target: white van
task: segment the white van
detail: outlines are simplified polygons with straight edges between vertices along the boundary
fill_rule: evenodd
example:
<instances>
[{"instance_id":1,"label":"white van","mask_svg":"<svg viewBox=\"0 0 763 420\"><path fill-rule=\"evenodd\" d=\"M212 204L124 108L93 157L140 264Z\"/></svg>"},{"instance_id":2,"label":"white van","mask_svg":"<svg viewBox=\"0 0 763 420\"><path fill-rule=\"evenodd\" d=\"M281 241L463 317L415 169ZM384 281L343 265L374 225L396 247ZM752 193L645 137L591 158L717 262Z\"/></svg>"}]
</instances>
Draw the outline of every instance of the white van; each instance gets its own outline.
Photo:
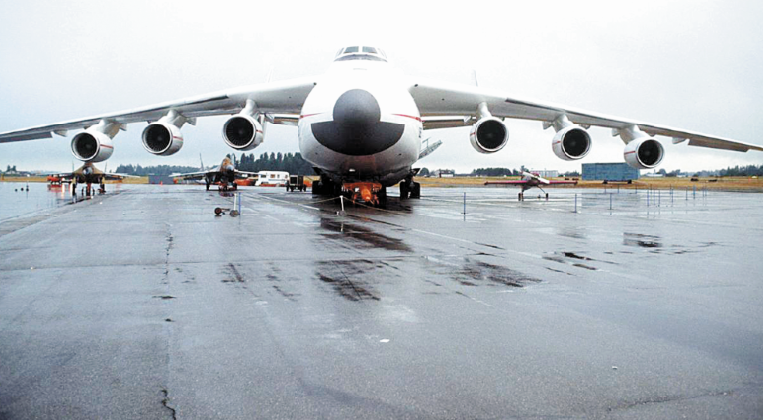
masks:
<instances>
[{"instance_id":1,"label":"white van","mask_svg":"<svg viewBox=\"0 0 763 420\"><path fill-rule=\"evenodd\" d=\"M289 179L289 173L280 171L260 171L257 173L258 177L255 183L255 186L284 186L288 183Z\"/></svg>"}]
</instances>

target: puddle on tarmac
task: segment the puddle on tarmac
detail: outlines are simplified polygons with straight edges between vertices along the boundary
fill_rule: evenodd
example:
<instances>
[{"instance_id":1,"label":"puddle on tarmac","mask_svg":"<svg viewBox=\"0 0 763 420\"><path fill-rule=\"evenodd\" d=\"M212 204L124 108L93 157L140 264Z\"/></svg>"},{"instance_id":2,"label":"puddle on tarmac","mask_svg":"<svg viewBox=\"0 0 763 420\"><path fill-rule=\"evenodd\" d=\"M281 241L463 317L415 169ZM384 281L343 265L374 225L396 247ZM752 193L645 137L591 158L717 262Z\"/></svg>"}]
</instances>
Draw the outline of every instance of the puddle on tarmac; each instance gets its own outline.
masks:
<instances>
[{"instance_id":1,"label":"puddle on tarmac","mask_svg":"<svg viewBox=\"0 0 763 420\"><path fill-rule=\"evenodd\" d=\"M340 221L328 218L321 218L320 225L323 229L335 232L331 234L323 234L322 236L328 240L336 240L352 242L353 247L359 247L367 249L379 248L394 251L412 252L412 249L401 239L394 238L375 232L368 228L354 224Z\"/></svg>"},{"instance_id":2,"label":"puddle on tarmac","mask_svg":"<svg viewBox=\"0 0 763 420\"><path fill-rule=\"evenodd\" d=\"M660 248L663 246L660 236L642 234L634 233L623 233L623 245L628 246L634 247L649 248Z\"/></svg>"},{"instance_id":3,"label":"puddle on tarmac","mask_svg":"<svg viewBox=\"0 0 763 420\"><path fill-rule=\"evenodd\" d=\"M636 247L648 249L650 253L658 254L666 252L677 255L699 252L703 249L720 245L715 241L706 242L699 242L695 245L683 244L678 245L672 244L665 244L663 239L659 236L624 232L623 235L623 245L632 247Z\"/></svg>"}]
</instances>

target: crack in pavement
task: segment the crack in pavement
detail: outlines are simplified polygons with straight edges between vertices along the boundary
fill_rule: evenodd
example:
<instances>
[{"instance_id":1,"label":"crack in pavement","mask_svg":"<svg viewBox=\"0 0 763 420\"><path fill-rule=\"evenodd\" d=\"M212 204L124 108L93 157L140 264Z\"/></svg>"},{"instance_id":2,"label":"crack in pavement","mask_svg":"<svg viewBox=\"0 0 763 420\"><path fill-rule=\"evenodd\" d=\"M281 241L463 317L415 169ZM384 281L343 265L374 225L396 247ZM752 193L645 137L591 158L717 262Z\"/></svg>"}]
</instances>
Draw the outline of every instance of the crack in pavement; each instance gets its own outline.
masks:
<instances>
[{"instance_id":1,"label":"crack in pavement","mask_svg":"<svg viewBox=\"0 0 763 420\"><path fill-rule=\"evenodd\" d=\"M172 416L172 420L177 420L176 413L177 415L176 410L168 405L170 399L168 395L168 390L166 389L162 389L161 391L164 397L161 401L163 407L169 410Z\"/></svg>"},{"instance_id":2,"label":"crack in pavement","mask_svg":"<svg viewBox=\"0 0 763 420\"><path fill-rule=\"evenodd\" d=\"M684 401L708 397L729 396L735 395L733 390L728 390L726 391L721 391L697 395L682 396L680 395L656 397L651 397L631 402L626 402L614 407L607 407L607 411L610 412L620 410L625 410L640 406L670 402Z\"/></svg>"}]
</instances>

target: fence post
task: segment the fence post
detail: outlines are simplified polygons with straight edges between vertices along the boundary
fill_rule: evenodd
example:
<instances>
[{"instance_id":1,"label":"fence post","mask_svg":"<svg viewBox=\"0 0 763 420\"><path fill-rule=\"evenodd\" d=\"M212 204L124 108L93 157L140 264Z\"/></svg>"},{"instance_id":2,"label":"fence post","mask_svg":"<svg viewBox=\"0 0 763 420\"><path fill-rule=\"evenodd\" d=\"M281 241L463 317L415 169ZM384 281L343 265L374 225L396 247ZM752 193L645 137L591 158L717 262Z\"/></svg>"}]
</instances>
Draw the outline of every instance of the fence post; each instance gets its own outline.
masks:
<instances>
[{"instance_id":1,"label":"fence post","mask_svg":"<svg viewBox=\"0 0 763 420\"><path fill-rule=\"evenodd\" d=\"M466 219L466 192L464 192L463 210L464 220Z\"/></svg>"}]
</instances>

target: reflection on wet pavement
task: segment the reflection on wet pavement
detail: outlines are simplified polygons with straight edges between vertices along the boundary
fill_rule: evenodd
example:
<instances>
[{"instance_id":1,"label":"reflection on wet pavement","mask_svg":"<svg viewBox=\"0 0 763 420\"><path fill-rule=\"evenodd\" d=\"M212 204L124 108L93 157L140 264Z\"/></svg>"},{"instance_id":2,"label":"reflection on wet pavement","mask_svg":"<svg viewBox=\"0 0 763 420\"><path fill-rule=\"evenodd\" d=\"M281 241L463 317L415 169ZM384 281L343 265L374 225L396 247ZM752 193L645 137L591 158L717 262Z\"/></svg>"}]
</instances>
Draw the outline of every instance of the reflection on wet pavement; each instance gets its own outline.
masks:
<instances>
[{"instance_id":1,"label":"reflection on wet pavement","mask_svg":"<svg viewBox=\"0 0 763 420\"><path fill-rule=\"evenodd\" d=\"M358 247L364 249L379 248L394 251L412 252L411 248L400 239L390 237L376 232L371 229L354 224L324 217L320 219L320 227L335 233L329 234L324 234L323 237L330 240L336 240L347 241L354 247Z\"/></svg>"},{"instance_id":2,"label":"reflection on wet pavement","mask_svg":"<svg viewBox=\"0 0 763 420\"><path fill-rule=\"evenodd\" d=\"M428 257L426 260L430 266L436 264L434 269L429 272L437 277L447 277L465 286L476 286L483 285L494 286L497 284L513 287L523 287L529 283L539 283L541 280L518 271L499 265L483 262L471 257Z\"/></svg>"},{"instance_id":3,"label":"reflection on wet pavement","mask_svg":"<svg viewBox=\"0 0 763 420\"><path fill-rule=\"evenodd\" d=\"M380 273L375 273L375 271L389 267L384 263L364 259L358 260L343 260L325 261L317 262L315 276L324 283L331 285L333 290L341 296L348 300L353 301L371 300L378 301L381 299L378 294L374 289L374 280L381 278Z\"/></svg>"}]
</instances>

